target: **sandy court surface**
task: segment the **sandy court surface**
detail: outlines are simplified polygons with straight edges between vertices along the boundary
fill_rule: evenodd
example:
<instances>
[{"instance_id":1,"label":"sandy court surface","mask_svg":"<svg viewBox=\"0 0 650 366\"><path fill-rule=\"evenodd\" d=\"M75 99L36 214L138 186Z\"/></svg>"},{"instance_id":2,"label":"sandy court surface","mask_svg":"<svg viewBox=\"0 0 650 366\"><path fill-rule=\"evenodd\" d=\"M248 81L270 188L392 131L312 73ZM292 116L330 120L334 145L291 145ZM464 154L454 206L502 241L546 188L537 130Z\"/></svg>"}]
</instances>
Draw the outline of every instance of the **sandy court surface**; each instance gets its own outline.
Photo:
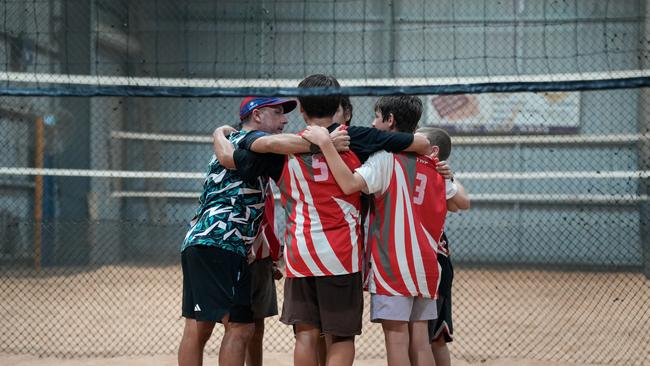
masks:
<instances>
[{"instance_id":1,"label":"sandy court surface","mask_svg":"<svg viewBox=\"0 0 650 366\"><path fill-rule=\"evenodd\" d=\"M562 272L514 270L508 271L463 269L456 271L454 286L454 316L457 338L450 348L457 365L584 365L593 364L650 365L650 284L642 275L629 273ZM3 271L0 278L0 365L172 365L184 323L179 314L181 286L181 276L179 267L106 266L84 270L50 269L38 275ZM268 365L290 365L293 342L291 328L280 324L276 317L267 319L265 345ZM369 324L366 298L364 333L357 340L357 365L380 365L384 356L383 336L379 324ZM213 359L222 333L217 327L207 348ZM31 355L63 358L39 358Z\"/></svg>"},{"instance_id":2,"label":"sandy court surface","mask_svg":"<svg viewBox=\"0 0 650 366\"><path fill-rule=\"evenodd\" d=\"M80 360L64 360L52 358L41 359L31 356L8 356L0 354L0 365L5 366L47 366L51 365L64 366L177 366L175 355L141 356L137 357L100 358ZM527 360L494 360L470 364L464 361L457 360L453 360L452 364L456 366L573 366L592 366L585 364L580 365L576 364L557 363ZM291 355L279 353L270 353L265 356L264 364L270 366L289 366L293 365ZM387 365L384 359L368 359L366 360L357 360L354 364L358 366L372 366ZM217 365L217 356L210 356L203 360L205 365Z\"/></svg>"}]
</instances>

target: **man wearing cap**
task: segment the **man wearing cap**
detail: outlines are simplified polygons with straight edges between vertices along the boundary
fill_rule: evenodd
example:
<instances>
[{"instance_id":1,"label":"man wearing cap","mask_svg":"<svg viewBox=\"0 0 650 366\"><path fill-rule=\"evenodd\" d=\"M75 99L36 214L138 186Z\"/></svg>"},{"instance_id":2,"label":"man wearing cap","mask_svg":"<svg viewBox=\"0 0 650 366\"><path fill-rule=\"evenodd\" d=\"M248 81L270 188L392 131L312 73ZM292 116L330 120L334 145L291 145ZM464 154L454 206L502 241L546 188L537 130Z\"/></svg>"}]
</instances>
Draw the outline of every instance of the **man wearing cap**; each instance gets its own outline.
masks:
<instances>
[{"instance_id":1,"label":"man wearing cap","mask_svg":"<svg viewBox=\"0 0 650 366\"><path fill-rule=\"evenodd\" d=\"M219 353L219 365L244 365L246 344L254 331L253 314L251 308L251 286L247 255L252 242L258 234L266 197L268 177L275 177L278 168L284 165L284 155L262 154L252 162L246 154L231 153L236 146L245 152L258 137L270 134L277 134L272 142L282 144L281 152L286 154L308 152L311 144L295 134L280 134L287 122L285 114L295 109L297 101L278 98L246 97L240 105L241 132L227 126L218 127L213 134L215 155L210 162L198 208L181 247L181 255L183 275L183 297L182 314L186 319L178 356L179 365L202 365L204 346L210 337L216 321L224 324L225 330ZM344 131L337 131L331 135L338 150L347 150L350 140ZM251 178L242 177L237 171L224 168L235 163L257 173ZM225 149L231 151L227 163L215 157ZM226 143L216 144L222 138ZM266 147L258 143L261 150Z\"/></svg>"},{"instance_id":2,"label":"man wearing cap","mask_svg":"<svg viewBox=\"0 0 650 366\"><path fill-rule=\"evenodd\" d=\"M219 365L243 365L247 340L253 335L254 326L251 305L251 286L247 255L250 245L258 233L260 222L262 218L268 180L268 168L274 164L276 159L283 162L284 156L268 154L260 157L257 165L248 167L259 173L256 179L244 179L234 170L227 170L214 155L209 165L198 207L181 247L181 254L183 277L183 292L182 315L186 320L177 360L181 366L202 364L204 346L210 337L216 321L222 323L225 329L219 354ZM230 144L244 149L260 135L280 133L287 122L285 114L296 108L297 101L277 98L247 97L240 106L241 132L230 128L221 128L214 132L221 136L228 131ZM286 141L298 151L309 151L309 144L300 137L291 135ZM233 158L237 161L238 157L236 153Z\"/></svg>"}]
</instances>

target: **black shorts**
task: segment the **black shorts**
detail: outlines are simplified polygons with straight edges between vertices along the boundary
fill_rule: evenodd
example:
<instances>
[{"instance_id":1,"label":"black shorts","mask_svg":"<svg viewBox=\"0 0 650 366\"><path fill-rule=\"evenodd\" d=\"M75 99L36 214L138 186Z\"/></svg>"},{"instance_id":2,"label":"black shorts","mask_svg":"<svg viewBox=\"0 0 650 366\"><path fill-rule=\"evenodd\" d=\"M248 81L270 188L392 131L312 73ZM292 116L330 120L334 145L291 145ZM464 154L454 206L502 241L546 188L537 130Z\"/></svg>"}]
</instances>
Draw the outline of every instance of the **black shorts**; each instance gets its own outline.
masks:
<instances>
[{"instance_id":1,"label":"black shorts","mask_svg":"<svg viewBox=\"0 0 650 366\"><path fill-rule=\"evenodd\" d=\"M273 260L269 257L253 261L250 265L252 292L252 309L254 319L258 320L273 316L278 315L277 296L275 282L273 278Z\"/></svg>"},{"instance_id":2,"label":"black shorts","mask_svg":"<svg viewBox=\"0 0 650 366\"><path fill-rule=\"evenodd\" d=\"M452 304L453 267L448 256L438 254L438 262L441 268L440 275L440 283L438 293L437 307L438 311L438 318L429 321L428 325L429 339L431 343L443 335L446 343L453 342Z\"/></svg>"},{"instance_id":3,"label":"black shorts","mask_svg":"<svg viewBox=\"0 0 650 366\"><path fill-rule=\"evenodd\" d=\"M253 317L251 306L251 282L248 264L246 258L227 250L205 245L197 245L186 248L181 254L183 278L183 291L182 316L200 321L220 322L226 314L230 314L229 321L237 323L253 323Z\"/></svg>"},{"instance_id":4,"label":"black shorts","mask_svg":"<svg viewBox=\"0 0 650 366\"><path fill-rule=\"evenodd\" d=\"M284 324L292 325L303 323L311 324L319 327L324 334L341 337L348 337L361 334L363 309L363 294L361 272L352 274L331 276L287 278L284 285L284 302L280 319Z\"/></svg>"}]
</instances>

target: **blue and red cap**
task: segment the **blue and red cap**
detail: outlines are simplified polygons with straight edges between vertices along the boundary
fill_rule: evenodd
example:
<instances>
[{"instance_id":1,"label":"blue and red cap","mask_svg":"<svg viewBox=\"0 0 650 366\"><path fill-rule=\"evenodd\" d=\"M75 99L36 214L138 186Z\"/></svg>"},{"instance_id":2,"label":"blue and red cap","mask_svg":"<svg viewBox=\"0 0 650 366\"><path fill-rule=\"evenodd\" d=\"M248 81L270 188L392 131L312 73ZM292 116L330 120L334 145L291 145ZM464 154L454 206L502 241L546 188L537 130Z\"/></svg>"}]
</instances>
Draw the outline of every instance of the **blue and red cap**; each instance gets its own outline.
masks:
<instances>
[{"instance_id":1,"label":"blue and red cap","mask_svg":"<svg viewBox=\"0 0 650 366\"><path fill-rule=\"evenodd\" d=\"M265 107L279 106L280 104L283 108L283 113L288 113L295 109L297 105L297 101L295 100L271 97L258 97L251 96L244 98L240 105L240 120L243 120L251 114L253 110Z\"/></svg>"}]
</instances>

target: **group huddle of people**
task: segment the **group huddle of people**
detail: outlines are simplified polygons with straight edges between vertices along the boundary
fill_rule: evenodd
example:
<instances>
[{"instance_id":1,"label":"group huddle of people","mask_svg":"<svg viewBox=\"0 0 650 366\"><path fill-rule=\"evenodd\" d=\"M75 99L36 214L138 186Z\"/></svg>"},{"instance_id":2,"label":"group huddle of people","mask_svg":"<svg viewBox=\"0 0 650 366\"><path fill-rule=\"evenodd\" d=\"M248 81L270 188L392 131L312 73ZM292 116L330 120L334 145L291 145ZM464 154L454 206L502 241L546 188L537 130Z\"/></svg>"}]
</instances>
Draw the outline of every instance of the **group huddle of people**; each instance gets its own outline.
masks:
<instances>
[{"instance_id":1,"label":"group huddle of people","mask_svg":"<svg viewBox=\"0 0 650 366\"><path fill-rule=\"evenodd\" d=\"M265 318L279 314L274 281L286 275L280 322L294 327L294 365L352 365L355 354L354 339L362 333L363 289L371 292L370 319L382 325L385 337L388 365L450 365L450 358L446 343L452 341L451 288L453 274L444 227L446 212L469 209L469 197L446 161L451 153L451 139L444 130L430 127L418 128L424 106L417 96L390 96L377 99L372 127L349 126L353 111L348 97L339 95L301 96L296 100L267 97L247 97L240 103L240 127L221 126L213 132L213 155L196 212L181 248L183 283L182 314L186 323L178 353L178 365L202 365L204 347L218 321L225 327L218 356L220 365L261 365ZM286 218L286 229L280 242L274 232L274 199L269 180L277 184ZM300 81L299 88L340 88L335 77L317 74ZM298 134L281 133L288 121L286 115L298 107L307 127Z\"/></svg>"}]
</instances>

